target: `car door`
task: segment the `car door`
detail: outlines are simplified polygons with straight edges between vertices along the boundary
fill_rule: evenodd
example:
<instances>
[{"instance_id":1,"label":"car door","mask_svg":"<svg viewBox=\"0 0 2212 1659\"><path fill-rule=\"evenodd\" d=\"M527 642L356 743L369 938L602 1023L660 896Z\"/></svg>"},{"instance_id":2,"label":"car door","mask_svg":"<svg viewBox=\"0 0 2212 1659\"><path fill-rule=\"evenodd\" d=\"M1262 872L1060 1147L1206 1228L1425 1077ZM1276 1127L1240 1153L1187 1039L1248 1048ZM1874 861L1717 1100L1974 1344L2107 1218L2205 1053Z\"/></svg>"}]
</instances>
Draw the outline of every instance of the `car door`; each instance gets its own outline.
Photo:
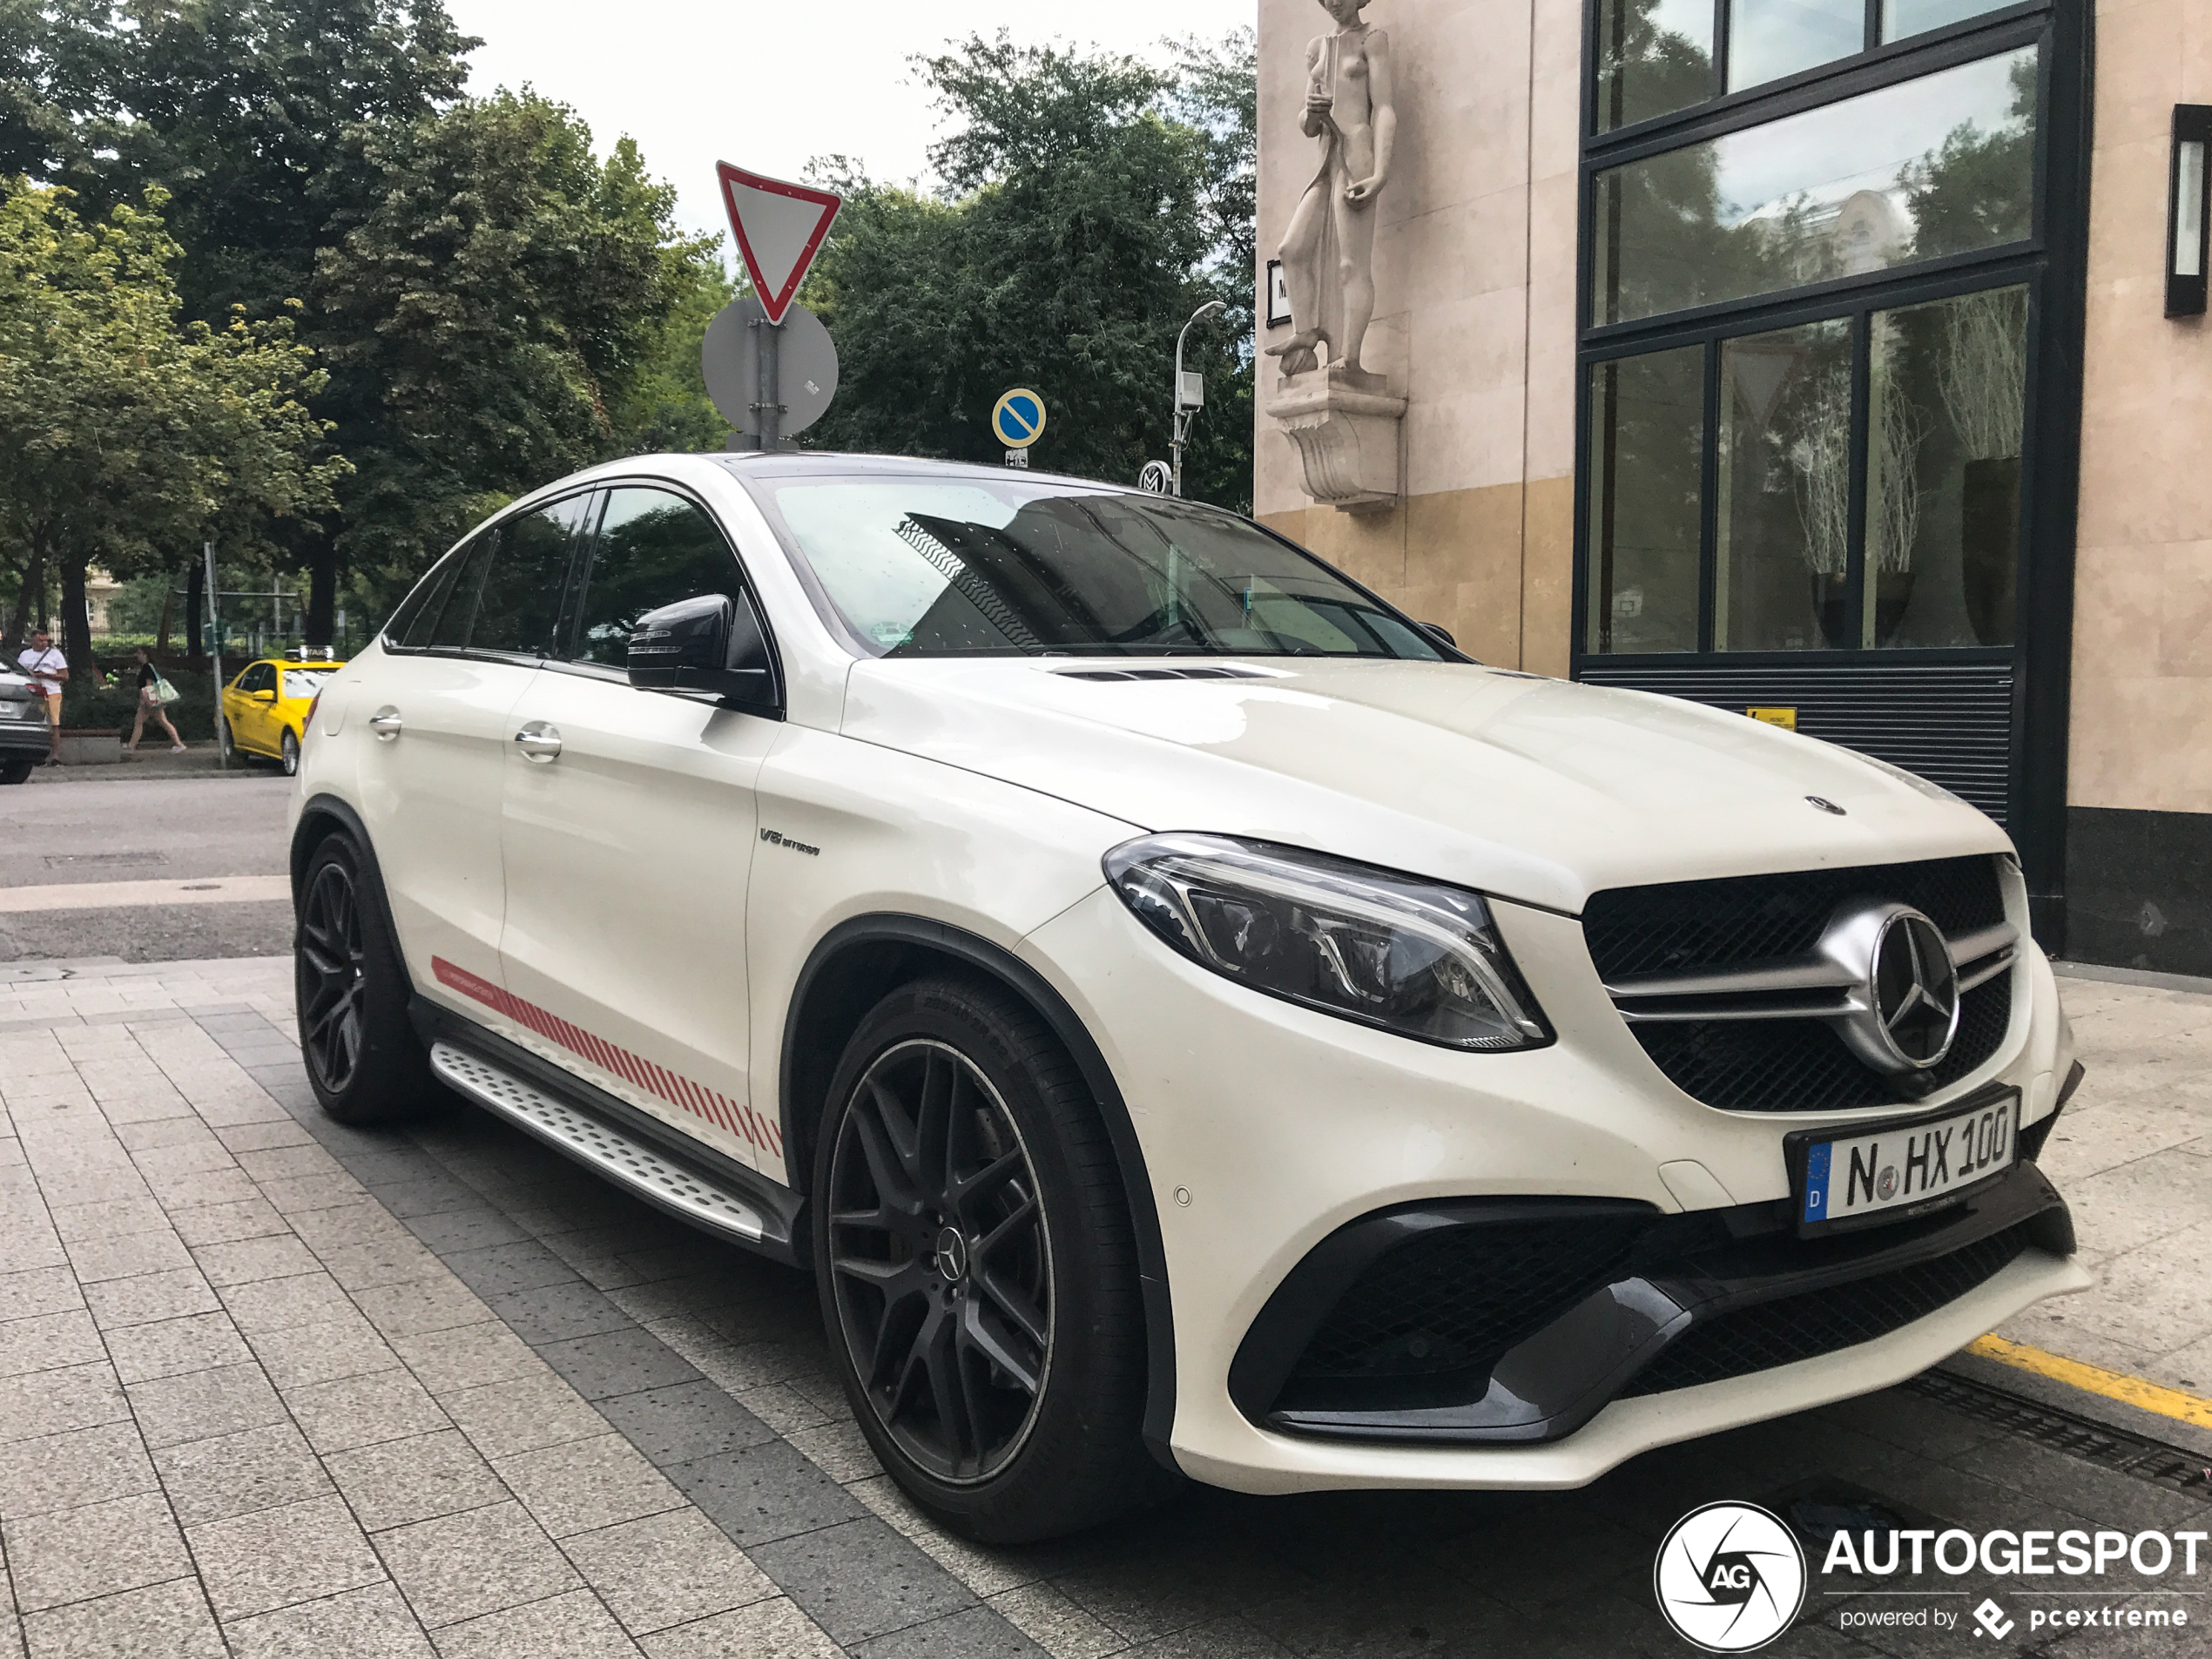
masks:
<instances>
[{"instance_id":1,"label":"car door","mask_svg":"<svg viewBox=\"0 0 2212 1659\"><path fill-rule=\"evenodd\" d=\"M275 682L273 667L265 661L250 664L233 680L230 717L233 738L239 747L255 753L266 753L270 746L267 737L268 712L272 706Z\"/></svg>"},{"instance_id":2,"label":"car door","mask_svg":"<svg viewBox=\"0 0 2212 1659\"><path fill-rule=\"evenodd\" d=\"M507 895L501 958L521 1042L617 1096L749 1163L776 1142L770 1119L750 1103L744 901L757 837L756 778L781 727L773 718L719 707L708 697L632 688L624 671L627 635L639 615L686 597L745 594L739 562L711 515L693 500L664 488L625 484L607 490L588 564L581 561L566 660L547 665L512 711L502 809Z\"/></svg>"},{"instance_id":3,"label":"car door","mask_svg":"<svg viewBox=\"0 0 2212 1659\"><path fill-rule=\"evenodd\" d=\"M434 587L398 624L401 629L349 712L368 728L357 777L361 801L411 977L419 989L478 1015L497 993L499 936L505 904L499 811L509 713L534 678L552 639L573 536L589 493L511 517L479 533L441 565Z\"/></svg>"}]
</instances>

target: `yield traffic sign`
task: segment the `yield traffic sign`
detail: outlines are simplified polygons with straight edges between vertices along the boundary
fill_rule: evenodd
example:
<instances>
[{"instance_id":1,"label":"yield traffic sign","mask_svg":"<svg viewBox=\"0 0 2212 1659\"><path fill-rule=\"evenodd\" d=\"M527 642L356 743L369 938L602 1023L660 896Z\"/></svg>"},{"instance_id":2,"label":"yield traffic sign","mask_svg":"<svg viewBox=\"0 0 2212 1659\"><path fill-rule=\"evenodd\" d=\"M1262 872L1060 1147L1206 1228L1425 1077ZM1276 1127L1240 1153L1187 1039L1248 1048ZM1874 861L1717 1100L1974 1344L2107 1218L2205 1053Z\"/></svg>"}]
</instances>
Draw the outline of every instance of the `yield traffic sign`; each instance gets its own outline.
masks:
<instances>
[{"instance_id":1,"label":"yield traffic sign","mask_svg":"<svg viewBox=\"0 0 2212 1659\"><path fill-rule=\"evenodd\" d=\"M1034 443L1041 435L1046 423L1046 408L1039 394L1027 388L1016 388L1003 394L995 405L991 416L994 432L1008 448L1022 449Z\"/></svg>"},{"instance_id":2,"label":"yield traffic sign","mask_svg":"<svg viewBox=\"0 0 2212 1659\"><path fill-rule=\"evenodd\" d=\"M717 170L733 232L753 285L771 324L779 324L841 206L841 198L832 192L755 174L725 163L717 163Z\"/></svg>"}]
</instances>

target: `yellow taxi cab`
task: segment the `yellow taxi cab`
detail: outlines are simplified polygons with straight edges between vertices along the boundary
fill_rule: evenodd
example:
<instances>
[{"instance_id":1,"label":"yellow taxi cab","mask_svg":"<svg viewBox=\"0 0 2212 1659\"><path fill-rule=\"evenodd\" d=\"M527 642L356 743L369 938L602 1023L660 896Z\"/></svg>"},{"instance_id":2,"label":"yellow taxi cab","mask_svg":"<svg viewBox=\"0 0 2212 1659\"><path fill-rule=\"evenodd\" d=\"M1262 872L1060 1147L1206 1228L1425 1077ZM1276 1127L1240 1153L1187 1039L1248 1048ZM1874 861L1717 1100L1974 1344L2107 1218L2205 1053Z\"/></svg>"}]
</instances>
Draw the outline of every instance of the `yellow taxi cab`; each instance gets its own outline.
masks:
<instances>
[{"instance_id":1,"label":"yellow taxi cab","mask_svg":"<svg viewBox=\"0 0 2212 1659\"><path fill-rule=\"evenodd\" d=\"M220 738L226 755L260 756L278 760L287 776L296 772L307 722L314 698L323 684L346 664L334 658L303 657L261 658L248 664L224 688L221 698Z\"/></svg>"}]
</instances>

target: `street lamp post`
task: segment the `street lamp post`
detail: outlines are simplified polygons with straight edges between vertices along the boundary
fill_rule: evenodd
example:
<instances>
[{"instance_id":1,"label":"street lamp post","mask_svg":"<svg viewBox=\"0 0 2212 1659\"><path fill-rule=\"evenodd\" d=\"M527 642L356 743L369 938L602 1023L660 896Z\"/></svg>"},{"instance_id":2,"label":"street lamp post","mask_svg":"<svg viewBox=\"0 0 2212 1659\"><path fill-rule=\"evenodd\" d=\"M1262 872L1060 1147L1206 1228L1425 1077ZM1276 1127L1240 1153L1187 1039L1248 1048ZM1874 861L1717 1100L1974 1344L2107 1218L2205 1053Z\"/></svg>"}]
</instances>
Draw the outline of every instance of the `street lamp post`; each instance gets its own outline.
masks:
<instances>
[{"instance_id":1,"label":"street lamp post","mask_svg":"<svg viewBox=\"0 0 2212 1659\"><path fill-rule=\"evenodd\" d=\"M1225 308L1225 301L1216 300L1201 306L1186 321L1178 334L1175 358L1174 405L1172 414L1172 494L1178 498L1183 495L1183 461L1190 415L1203 404L1203 375L1194 372L1187 377L1183 367L1184 341L1190 327L1202 318Z\"/></svg>"}]
</instances>

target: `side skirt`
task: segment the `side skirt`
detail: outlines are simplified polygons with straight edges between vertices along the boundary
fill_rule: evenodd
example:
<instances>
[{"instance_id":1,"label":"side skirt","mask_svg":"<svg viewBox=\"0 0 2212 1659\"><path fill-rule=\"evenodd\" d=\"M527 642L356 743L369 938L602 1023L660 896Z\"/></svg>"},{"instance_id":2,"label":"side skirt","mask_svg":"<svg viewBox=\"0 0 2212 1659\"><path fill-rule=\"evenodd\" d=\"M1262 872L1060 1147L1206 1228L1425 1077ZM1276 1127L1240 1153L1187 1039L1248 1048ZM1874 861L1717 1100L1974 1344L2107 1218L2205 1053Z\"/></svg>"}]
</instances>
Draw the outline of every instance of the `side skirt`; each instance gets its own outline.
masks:
<instances>
[{"instance_id":1,"label":"side skirt","mask_svg":"<svg viewBox=\"0 0 2212 1659\"><path fill-rule=\"evenodd\" d=\"M806 1267L804 1200L799 1193L694 1143L616 1097L556 1068L500 1035L418 995L408 1005L412 1022L429 1049L433 1072L449 1088L650 1204L714 1234L789 1265Z\"/></svg>"}]
</instances>

